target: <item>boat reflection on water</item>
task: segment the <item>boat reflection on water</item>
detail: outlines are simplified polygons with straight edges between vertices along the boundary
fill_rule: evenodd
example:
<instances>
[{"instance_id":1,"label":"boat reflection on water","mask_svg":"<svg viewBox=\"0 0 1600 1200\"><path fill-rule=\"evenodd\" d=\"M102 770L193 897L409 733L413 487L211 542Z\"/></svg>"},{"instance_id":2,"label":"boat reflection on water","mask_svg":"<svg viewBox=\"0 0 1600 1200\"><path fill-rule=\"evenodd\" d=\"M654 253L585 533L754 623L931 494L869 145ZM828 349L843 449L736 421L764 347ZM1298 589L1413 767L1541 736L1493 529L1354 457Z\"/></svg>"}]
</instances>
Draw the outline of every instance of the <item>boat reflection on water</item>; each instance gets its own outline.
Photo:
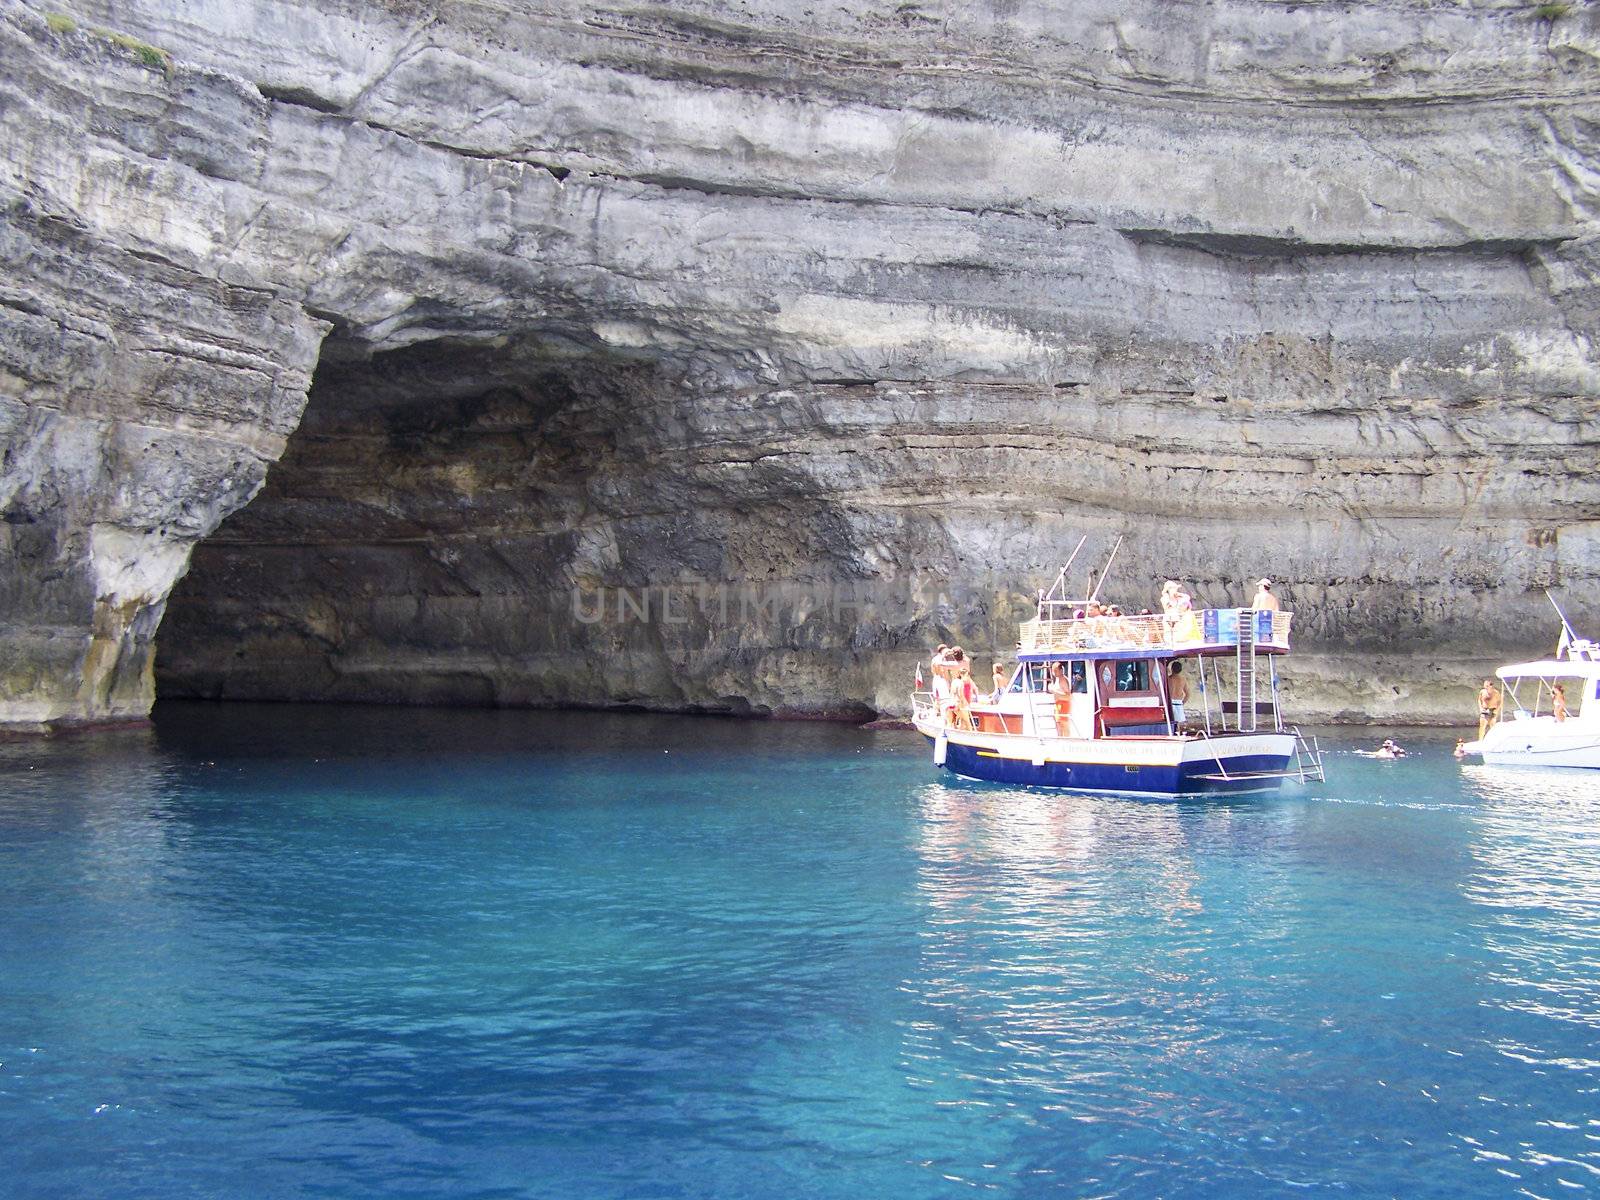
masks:
<instances>
[{"instance_id":1,"label":"boat reflection on water","mask_svg":"<svg viewBox=\"0 0 1600 1200\"><path fill-rule=\"evenodd\" d=\"M1464 893L1483 914L1481 944L1494 965L1486 973L1482 1003L1507 1014L1495 1022L1502 1031L1492 1044L1499 1056L1543 1070L1600 1072L1600 1049L1579 1055L1562 1029L1581 1028L1590 1047L1600 1033L1600 794L1591 777L1559 769L1524 768L1513 773L1485 766L1462 768L1467 791L1481 798L1471 850L1476 867Z\"/></svg>"},{"instance_id":2,"label":"boat reflection on water","mask_svg":"<svg viewBox=\"0 0 1600 1200\"><path fill-rule=\"evenodd\" d=\"M1136 900L1138 914L1173 918L1203 910L1196 891L1195 837L1215 843L1232 823L1237 802L1213 798L1186 806L1150 806L1114 796L1095 797L1019 789L931 784L920 790L922 889L932 903L943 906L976 894L985 906L1015 905L1047 918L1050 929L1061 929L1052 919L1088 911L1101 902L1115 904L1120 910Z\"/></svg>"},{"instance_id":3,"label":"boat reflection on water","mask_svg":"<svg viewBox=\"0 0 1600 1200\"><path fill-rule=\"evenodd\" d=\"M1062 922L1079 917L1093 905L1103 873L1095 869L1101 841L1094 813L1087 807L1060 804L1047 797L989 790L985 792L931 783L920 790L921 823L919 889L935 914L954 917L1007 909L1046 936L1065 927Z\"/></svg>"},{"instance_id":4,"label":"boat reflection on water","mask_svg":"<svg viewBox=\"0 0 1600 1200\"><path fill-rule=\"evenodd\" d=\"M1196 820L1227 823L1230 815L1213 804L1205 814L1119 799L929 784L920 791L919 892L926 909L917 971L902 987L928 1009L928 1019L905 1025L904 1046L912 1086L932 1086L940 1064L977 1051L992 1068L994 1085L1041 1087L1106 1122L1162 1120L1165 1101L1155 1093L1135 1097L1109 1083L1121 1073L1111 1063L1119 1057L1162 1062L1169 1071L1202 1073L1207 1015L1227 997L1206 961L1208 932L1189 828Z\"/></svg>"},{"instance_id":5,"label":"boat reflection on water","mask_svg":"<svg viewBox=\"0 0 1600 1200\"><path fill-rule=\"evenodd\" d=\"M1497 771L1483 764L1462 763L1459 767L1465 794L1482 802L1485 814L1508 810L1523 814L1536 813L1553 819L1560 825L1566 825L1568 817L1577 820L1582 828L1600 837L1600 787L1596 786L1595 777L1559 768L1530 768L1513 772Z\"/></svg>"},{"instance_id":6,"label":"boat reflection on water","mask_svg":"<svg viewBox=\"0 0 1600 1200\"><path fill-rule=\"evenodd\" d=\"M1561 918L1585 918L1587 926L1562 921L1567 933L1578 934L1597 957L1593 972L1600 983L1600 794L1591 777L1556 768L1526 768L1513 773L1495 770L1492 766L1470 766L1461 768L1467 794L1479 798L1471 851L1478 869L1467 892L1474 902L1507 914L1536 909ZM1597 988L1594 1007L1600 1014L1600 992ZM1560 872L1550 870L1554 860L1562 863Z\"/></svg>"}]
</instances>

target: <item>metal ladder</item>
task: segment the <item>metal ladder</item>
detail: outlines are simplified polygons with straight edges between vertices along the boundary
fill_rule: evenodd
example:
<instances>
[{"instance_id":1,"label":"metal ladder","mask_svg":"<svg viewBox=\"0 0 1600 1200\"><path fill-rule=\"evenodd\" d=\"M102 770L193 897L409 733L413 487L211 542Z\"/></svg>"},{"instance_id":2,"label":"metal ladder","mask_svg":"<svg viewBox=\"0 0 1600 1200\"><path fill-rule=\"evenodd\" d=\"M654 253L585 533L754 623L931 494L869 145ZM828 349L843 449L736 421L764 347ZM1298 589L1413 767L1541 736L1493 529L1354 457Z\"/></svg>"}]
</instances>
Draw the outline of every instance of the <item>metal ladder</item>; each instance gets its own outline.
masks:
<instances>
[{"instance_id":1,"label":"metal ladder","mask_svg":"<svg viewBox=\"0 0 1600 1200\"><path fill-rule=\"evenodd\" d=\"M1237 693L1238 701L1237 728L1239 732L1255 732L1257 728L1256 717L1255 656L1255 612L1251 610L1238 610L1237 649Z\"/></svg>"},{"instance_id":2,"label":"metal ladder","mask_svg":"<svg viewBox=\"0 0 1600 1200\"><path fill-rule=\"evenodd\" d=\"M1323 760L1318 739L1314 735L1309 741L1296 727L1293 731L1295 739L1296 768L1302 783L1315 782L1326 782Z\"/></svg>"},{"instance_id":3,"label":"metal ladder","mask_svg":"<svg viewBox=\"0 0 1600 1200\"><path fill-rule=\"evenodd\" d=\"M1308 739L1296 727L1286 731L1292 734L1295 740L1295 761L1283 771L1229 772L1218 754L1216 760L1217 772L1194 776L1199 779L1227 782L1276 779L1284 780L1297 779L1303 784L1326 782L1323 760L1318 739L1314 736ZM1210 735L1202 735L1204 740L1210 741Z\"/></svg>"}]
</instances>

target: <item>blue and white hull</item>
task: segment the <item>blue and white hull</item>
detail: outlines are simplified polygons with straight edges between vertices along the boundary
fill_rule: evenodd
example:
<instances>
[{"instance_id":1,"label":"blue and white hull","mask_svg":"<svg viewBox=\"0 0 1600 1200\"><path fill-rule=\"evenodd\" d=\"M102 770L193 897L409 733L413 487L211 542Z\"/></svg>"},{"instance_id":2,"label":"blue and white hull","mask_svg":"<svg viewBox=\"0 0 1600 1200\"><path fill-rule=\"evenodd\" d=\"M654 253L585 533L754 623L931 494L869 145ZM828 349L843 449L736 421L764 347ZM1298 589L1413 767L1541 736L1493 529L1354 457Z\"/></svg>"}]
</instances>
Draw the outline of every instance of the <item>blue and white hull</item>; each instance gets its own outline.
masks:
<instances>
[{"instance_id":1,"label":"blue and white hull","mask_svg":"<svg viewBox=\"0 0 1600 1200\"><path fill-rule=\"evenodd\" d=\"M1296 737L1290 733L1229 734L1197 738L1155 736L1131 738L1087 739L1001 735L951 729L935 731L918 726L932 745L935 765L970 779L1084 792L1112 792L1164 797L1194 794L1243 794L1276 791L1285 777L1295 777Z\"/></svg>"},{"instance_id":2,"label":"blue and white hull","mask_svg":"<svg viewBox=\"0 0 1600 1200\"><path fill-rule=\"evenodd\" d=\"M1020 625L1014 672L999 668L990 694L978 693L964 649L941 646L932 659L933 690L921 691L920 668L912 701L913 724L932 744L934 766L968 778L1013 785L1167 798L1193 794L1242 794L1275 792L1286 778L1319 783L1325 778L1319 750L1284 723L1278 701L1276 658L1288 652L1291 618L1268 593L1262 607L1194 610L1177 580L1163 584L1163 614L1128 614L1097 602L1098 586L1082 602L1064 598L1070 558L1050 590L1040 593L1036 617ZM1231 666L1225 683L1220 659Z\"/></svg>"}]
</instances>

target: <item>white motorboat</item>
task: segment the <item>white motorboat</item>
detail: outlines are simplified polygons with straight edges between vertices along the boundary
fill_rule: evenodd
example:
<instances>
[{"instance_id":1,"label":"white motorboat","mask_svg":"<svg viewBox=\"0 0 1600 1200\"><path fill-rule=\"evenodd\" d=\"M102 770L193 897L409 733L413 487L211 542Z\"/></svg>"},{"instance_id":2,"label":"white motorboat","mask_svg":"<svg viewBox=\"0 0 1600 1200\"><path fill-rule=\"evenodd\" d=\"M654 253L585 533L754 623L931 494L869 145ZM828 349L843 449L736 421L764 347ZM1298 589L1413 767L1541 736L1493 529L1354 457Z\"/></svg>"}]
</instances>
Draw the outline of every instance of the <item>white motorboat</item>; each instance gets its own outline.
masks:
<instances>
[{"instance_id":1,"label":"white motorboat","mask_svg":"<svg viewBox=\"0 0 1600 1200\"><path fill-rule=\"evenodd\" d=\"M1499 719L1480 739L1460 747L1462 757L1478 756L1488 765L1517 765L1600 769L1600 644L1574 637L1563 616L1563 631L1556 657L1502 666L1495 673L1506 685ZM1566 713L1563 718L1555 701L1555 688L1563 687Z\"/></svg>"}]
</instances>

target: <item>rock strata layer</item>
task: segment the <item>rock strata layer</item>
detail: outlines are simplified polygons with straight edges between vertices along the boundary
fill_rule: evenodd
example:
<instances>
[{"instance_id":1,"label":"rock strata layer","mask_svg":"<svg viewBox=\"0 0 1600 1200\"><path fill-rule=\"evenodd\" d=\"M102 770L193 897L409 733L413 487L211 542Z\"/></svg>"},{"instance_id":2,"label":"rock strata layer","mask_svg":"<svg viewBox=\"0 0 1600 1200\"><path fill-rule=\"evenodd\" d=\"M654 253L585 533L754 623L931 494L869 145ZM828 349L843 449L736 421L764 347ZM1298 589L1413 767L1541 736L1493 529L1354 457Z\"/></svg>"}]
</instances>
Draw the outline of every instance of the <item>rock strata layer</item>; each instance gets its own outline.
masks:
<instances>
[{"instance_id":1,"label":"rock strata layer","mask_svg":"<svg viewBox=\"0 0 1600 1200\"><path fill-rule=\"evenodd\" d=\"M1553 641L1544 586L1600 631L1597 448L1596 16L1584 7L1548 21L1523 8L1245 3L801 5L770 0L632 6L126 0L49 9L0 0L0 106L10 142L0 167L0 528L9 567L0 585L0 723L21 727L136 717L149 709L155 639L164 695L613 706L814 715L904 711L910 667L937 640L1003 654L1025 602L1085 533L1099 552L1127 533L1106 590L1139 608L1173 575L1210 604L1243 603L1265 572L1297 614L1290 692L1304 715L1435 719L1462 712L1484 667Z\"/></svg>"}]
</instances>

